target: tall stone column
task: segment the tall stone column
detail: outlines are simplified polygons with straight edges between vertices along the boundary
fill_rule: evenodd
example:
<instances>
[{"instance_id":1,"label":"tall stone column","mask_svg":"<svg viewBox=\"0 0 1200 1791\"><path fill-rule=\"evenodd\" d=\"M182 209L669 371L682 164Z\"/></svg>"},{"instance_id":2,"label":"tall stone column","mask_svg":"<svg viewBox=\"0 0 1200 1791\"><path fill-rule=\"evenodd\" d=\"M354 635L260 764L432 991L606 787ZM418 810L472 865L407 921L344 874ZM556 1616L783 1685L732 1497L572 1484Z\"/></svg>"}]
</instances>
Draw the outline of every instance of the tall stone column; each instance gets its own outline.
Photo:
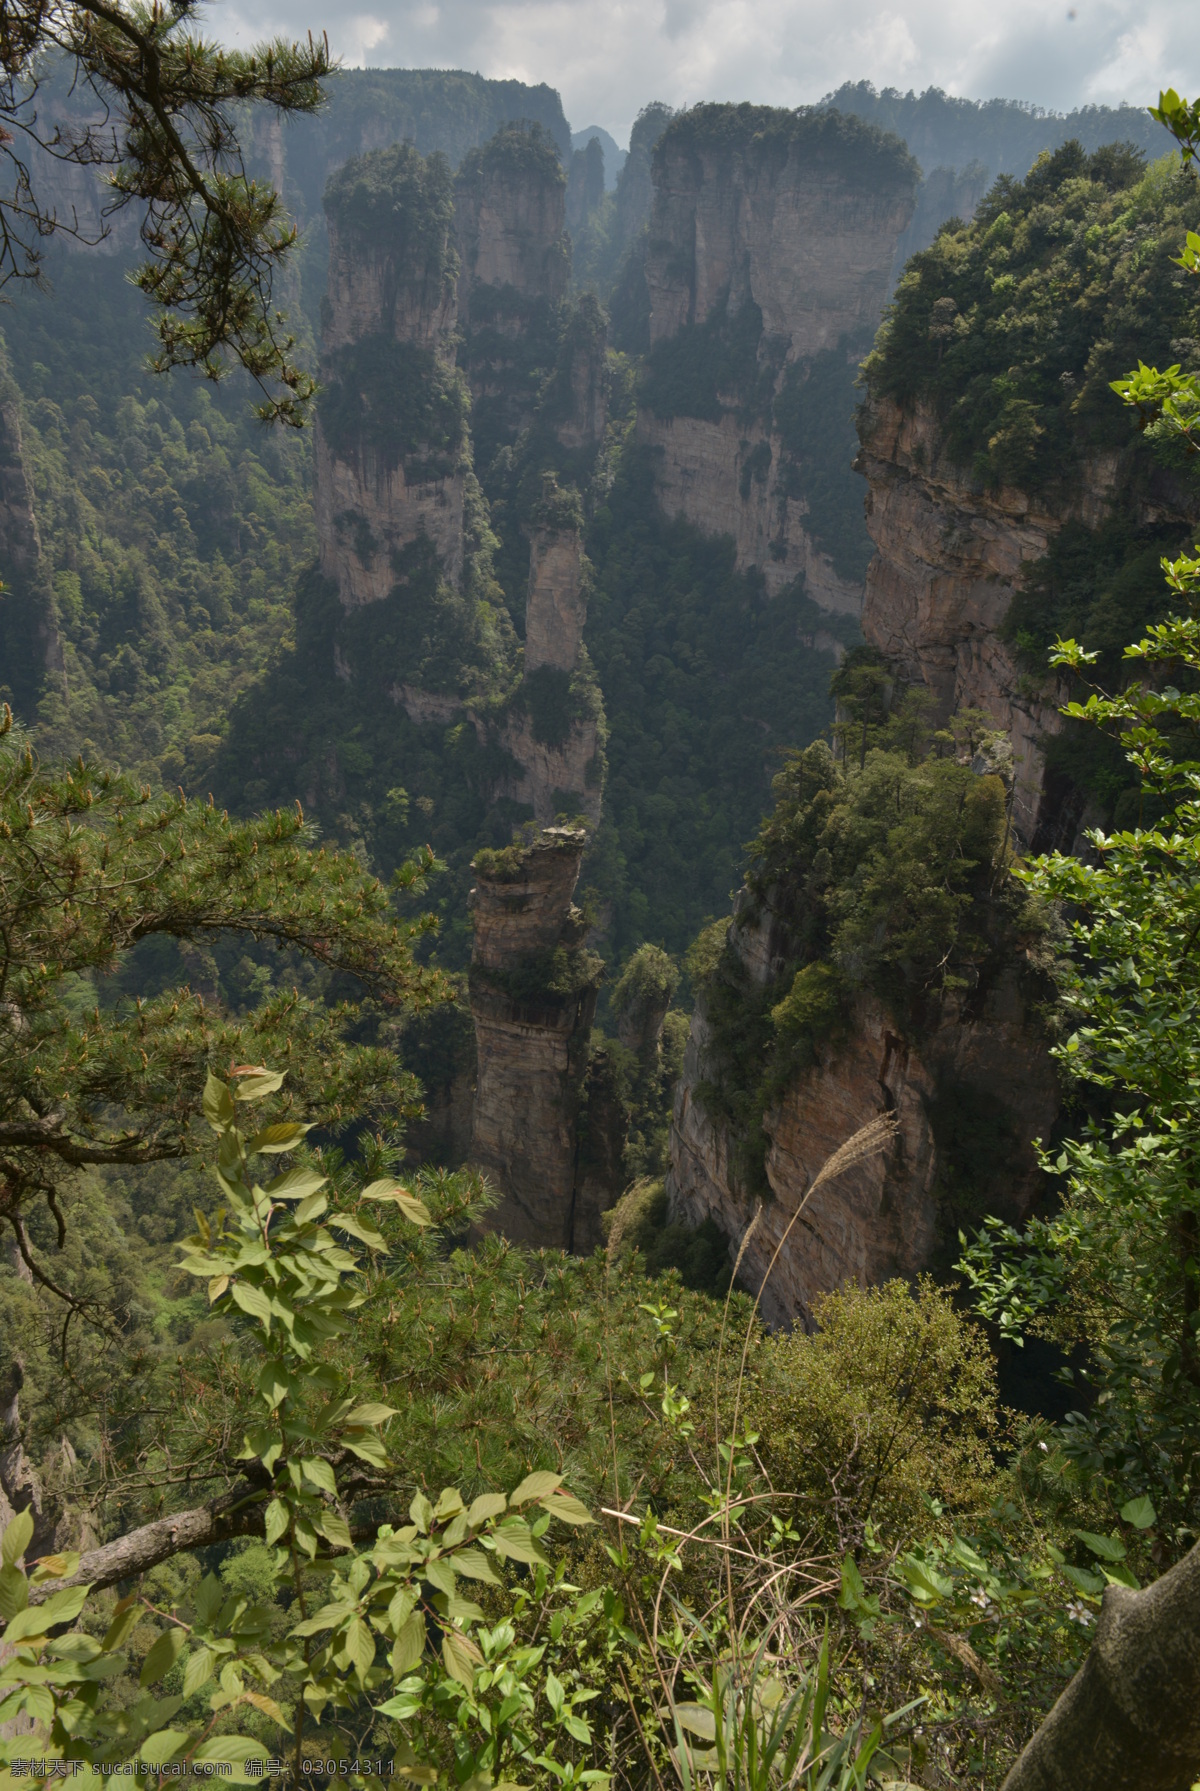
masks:
<instances>
[{"instance_id":1,"label":"tall stone column","mask_svg":"<svg viewBox=\"0 0 1200 1791\"><path fill-rule=\"evenodd\" d=\"M471 898L475 940L469 983L479 1059L471 1157L501 1194L489 1222L515 1243L571 1250L591 1240L576 1239L575 1189L578 1124L600 969L599 960L582 945L587 923L572 900L588 835L584 829L548 828L528 844L479 854L473 865L477 882Z\"/></svg>"}]
</instances>

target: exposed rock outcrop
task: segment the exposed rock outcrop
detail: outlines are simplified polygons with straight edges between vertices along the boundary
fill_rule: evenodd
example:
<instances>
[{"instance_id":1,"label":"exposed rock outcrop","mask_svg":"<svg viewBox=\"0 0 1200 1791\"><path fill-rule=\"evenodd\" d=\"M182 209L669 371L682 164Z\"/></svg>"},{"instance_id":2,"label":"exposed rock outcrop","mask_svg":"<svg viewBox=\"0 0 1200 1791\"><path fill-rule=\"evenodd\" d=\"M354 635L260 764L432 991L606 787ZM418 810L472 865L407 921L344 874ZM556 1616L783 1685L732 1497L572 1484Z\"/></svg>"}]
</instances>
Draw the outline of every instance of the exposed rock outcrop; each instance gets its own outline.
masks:
<instances>
[{"instance_id":1,"label":"exposed rock outcrop","mask_svg":"<svg viewBox=\"0 0 1200 1791\"><path fill-rule=\"evenodd\" d=\"M1116 495L1117 456L1095 460L1084 469L1071 497L1054 508L1009 487L989 492L947 456L937 419L919 403L905 410L888 400L873 400L860 415L860 466L868 481L867 524L877 552L868 570L862 616L864 634L907 678L924 682L937 698L943 716L963 707L982 708L1012 740L1015 776L1013 823L1026 843L1065 823L1068 831L1055 841L1069 848L1079 814L1058 816L1047 784L1043 742L1063 725L1059 707L1066 694L1053 676L1034 677L1022 670L1001 631L1024 569L1044 555L1052 538L1072 518L1094 527L1106 516Z\"/></svg>"},{"instance_id":2,"label":"exposed rock outcrop","mask_svg":"<svg viewBox=\"0 0 1200 1791\"><path fill-rule=\"evenodd\" d=\"M344 607L381 601L402 578L405 552L423 538L431 544L443 575L455 582L462 573L464 481L466 471L466 397L455 364L457 258L452 243L452 194L449 168L439 157L424 160L403 143L350 163L331 183L325 199L330 232L330 272L325 314L323 369L325 385L316 432L316 509L323 572L334 581Z\"/></svg>"},{"instance_id":3,"label":"exposed rock outcrop","mask_svg":"<svg viewBox=\"0 0 1200 1791\"><path fill-rule=\"evenodd\" d=\"M574 1249L594 1227L576 1200L577 1133L587 1066L587 1050L599 979L599 962L582 946L588 923L572 902L587 836L581 829L548 829L531 844L476 858L472 906L475 940L470 975L470 998L477 1039L477 1081L471 1157L501 1191L501 1202L489 1221L512 1240L539 1247Z\"/></svg>"},{"instance_id":4,"label":"exposed rock outcrop","mask_svg":"<svg viewBox=\"0 0 1200 1791\"><path fill-rule=\"evenodd\" d=\"M894 1145L819 1188L801 1215L766 1283L761 1310L769 1325L809 1324L817 1298L852 1279L864 1286L927 1269L944 1243L947 1162L961 1146L963 1125L983 1127L1004 1156L1001 1185L989 1204L1015 1224L1027 1214L1041 1180L1031 1140L1047 1137L1059 1103L1052 1068L1018 967L1014 965L985 988L946 996L917 1028L901 1025L874 995L861 994L844 1029L821 1051L818 1063L798 1074L763 1120L769 1193L744 1253L740 1281L757 1293L779 1243L818 1171L832 1153L871 1118L891 1112L899 1124ZM711 1029L702 1000L697 1006L674 1106L667 1187L671 1213L693 1227L710 1216L730 1239L731 1256L754 1218L759 1197L747 1190L731 1132L706 1109L703 1088L712 1075ZM729 938L754 984L765 985L781 967L770 914L757 915L743 897Z\"/></svg>"},{"instance_id":5,"label":"exposed rock outcrop","mask_svg":"<svg viewBox=\"0 0 1200 1791\"><path fill-rule=\"evenodd\" d=\"M776 402L790 383L793 413L818 389L805 383L817 356L843 357L843 409L852 407L853 367L873 335L888 289L896 244L912 215L918 170L900 142L832 112L782 112L763 107L702 106L680 116L662 133L653 160L655 195L645 262L651 363L638 422L639 439L656 455L658 492L667 511L734 538L739 569L759 568L771 593L804 576L810 595L830 609L855 610L862 585L829 537L838 531L829 517L812 515L812 479Z\"/></svg>"},{"instance_id":6,"label":"exposed rock outcrop","mask_svg":"<svg viewBox=\"0 0 1200 1791\"><path fill-rule=\"evenodd\" d=\"M48 679L54 679L65 690L65 662L54 592L44 564L30 478L23 453L17 390L6 377L0 383L0 578L7 588L0 592L0 694L13 703L22 716L32 721L32 711Z\"/></svg>"}]
</instances>

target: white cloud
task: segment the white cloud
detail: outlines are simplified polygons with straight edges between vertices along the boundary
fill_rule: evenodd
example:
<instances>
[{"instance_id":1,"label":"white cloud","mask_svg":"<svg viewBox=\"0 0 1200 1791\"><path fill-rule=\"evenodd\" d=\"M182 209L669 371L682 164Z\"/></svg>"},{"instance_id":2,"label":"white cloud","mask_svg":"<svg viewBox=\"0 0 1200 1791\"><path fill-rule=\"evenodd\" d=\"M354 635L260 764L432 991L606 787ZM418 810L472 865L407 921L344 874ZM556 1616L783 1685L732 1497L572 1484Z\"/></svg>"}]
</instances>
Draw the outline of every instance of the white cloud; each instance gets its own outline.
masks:
<instances>
[{"instance_id":1,"label":"white cloud","mask_svg":"<svg viewBox=\"0 0 1200 1791\"><path fill-rule=\"evenodd\" d=\"M352 64L458 67L555 86L571 121L603 123L622 142L638 109L653 98L679 105L706 99L747 99L791 106L818 98L847 79L920 90L932 84L971 97L1009 96L1063 111L1084 103L1148 102L1169 82L1190 95L1200 88L1200 35L1195 30L1195 0L915 0L880 7L877 0L376 0L372 12L346 15L324 0L217 0L207 16L213 33L243 43L262 35L327 28L333 48Z\"/></svg>"}]
</instances>

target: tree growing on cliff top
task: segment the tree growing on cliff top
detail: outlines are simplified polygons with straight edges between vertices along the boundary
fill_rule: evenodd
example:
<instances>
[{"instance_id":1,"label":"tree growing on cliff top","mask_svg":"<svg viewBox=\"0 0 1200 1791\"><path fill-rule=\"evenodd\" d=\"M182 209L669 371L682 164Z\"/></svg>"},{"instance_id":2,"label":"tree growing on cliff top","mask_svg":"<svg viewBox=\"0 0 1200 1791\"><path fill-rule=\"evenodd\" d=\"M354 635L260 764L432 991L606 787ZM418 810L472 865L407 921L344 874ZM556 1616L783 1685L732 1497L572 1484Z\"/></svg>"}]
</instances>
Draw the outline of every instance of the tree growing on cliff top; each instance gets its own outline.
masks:
<instances>
[{"instance_id":1,"label":"tree growing on cliff top","mask_svg":"<svg viewBox=\"0 0 1200 1791\"><path fill-rule=\"evenodd\" d=\"M249 103L286 116L315 111L321 100L321 80L333 69L326 38L296 45L280 38L245 52L224 50L194 33L201 0L126 5L125 0L33 0L0 8L0 158L9 188L0 197L0 283L39 277L44 239L62 233L90 241L106 233L112 213L134 202L144 206L140 237L149 257L134 278L158 309L159 368L188 365L217 380L230 356L262 384L276 387L259 414L299 424L315 383L290 360L293 343L272 303L272 277L297 237L274 190L245 174L238 136ZM95 233L57 212L47 194L54 162L107 173L110 195Z\"/></svg>"}]
</instances>

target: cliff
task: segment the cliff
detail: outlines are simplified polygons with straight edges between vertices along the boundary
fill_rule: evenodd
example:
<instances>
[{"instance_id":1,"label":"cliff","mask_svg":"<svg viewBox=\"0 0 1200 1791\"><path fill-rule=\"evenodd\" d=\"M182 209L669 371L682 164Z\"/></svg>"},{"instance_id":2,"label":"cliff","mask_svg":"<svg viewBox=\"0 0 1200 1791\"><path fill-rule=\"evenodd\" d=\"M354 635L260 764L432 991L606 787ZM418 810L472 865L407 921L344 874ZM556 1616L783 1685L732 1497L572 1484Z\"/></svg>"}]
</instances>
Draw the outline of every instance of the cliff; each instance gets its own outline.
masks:
<instances>
[{"instance_id":1,"label":"cliff","mask_svg":"<svg viewBox=\"0 0 1200 1791\"><path fill-rule=\"evenodd\" d=\"M742 106L701 106L676 118L660 136L653 157L654 202L643 270L649 310L649 359L639 407L638 437L657 457L656 489L667 512L734 538L739 569L758 568L771 594L803 577L809 594L827 608L855 612L860 601L863 548L860 525L828 465L841 445L824 424L845 433L856 364L875 330L887 294L896 244L912 214L918 170L900 142L837 114ZM851 490L849 440L839 482Z\"/></svg>"},{"instance_id":2,"label":"cliff","mask_svg":"<svg viewBox=\"0 0 1200 1791\"><path fill-rule=\"evenodd\" d=\"M465 158L455 186L455 228L459 254L458 313L463 335L462 365L472 394L472 433L479 465L486 471L501 448L510 446L535 413L540 390L553 365L558 348L559 314L570 276L570 243L564 228L565 178L554 142L541 130L509 126Z\"/></svg>"},{"instance_id":3,"label":"cliff","mask_svg":"<svg viewBox=\"0 0 1200 1791\"><path fill-rule=\"evenodd\" d=\"M1048 1136L1059 1106L1054 1080L1015 971L1010 971L978 1001L949 996L918 1027L903 1026L876 996L857 1000L840 1039L789 1084L762 1119L766 1189L748 1187L738 1168L738 1138L704 1103L702 1088L712 1078L711 1031L702 1006L693 1022L672 1116L669 1200L672 1213L694 1227L711 1217L736 1250L762 1199L761 1216L747 1245L739 1280L756 1293L799 1204L826 1159L869 1119L889 1112L899 1123L893 1147L819 1188L806 1208L766 1283L761 1309L768 1325L810 1324L816 1298L853 1280L866 1287L897 1276L909 1278L943 1260L948 1239L946 1179L966 1145L960 1126L982 1125L987 1142L1006 1151L1003 1184L992 1189L988 1207L1019 1225L1040 1191L1041 1176L1030 1140ZM763 973L756 940L747 940L734 922L732 944L752 978Z\"/></svg>"},{"instance_id":4,"label":"cliff","mask_svg":"<svg viewBox=\"0 0 1200 1791\"><path fill-rule=\"evenodd\" d=\"M596 1227L576 1200L577 1137L600 964L582 945L588 923L572 902L587 836L582 829L548 829L530 844L477 855L471 905L475 941L470 972L470 1004L476 1032L477 1074L471 1158L488 1176L502 1197L489 1222L511 1240L539 1247L571 1249Z\"/></svg>"},{"instance_id":5,"label":"cliff","mask_svg":"<svg viewBox=\"0 0 1200 1791\"><path fill-rule=\"evenodd\" d=\"M330 232L330 262L322 361L323 391L315 439L315 503L323 572L334 582L344 607L376 602L391 593L412 548L423 539L431 546L441 570L453 583L462 573L464 480L467 469L467 398L455 364L457 259L452 244L452 185L448 165L438 156L425 161L408 145L397 145L348 164L331 183L325 198Z\"/></svg>"},{"instance_id":6,"label":"cliff","mask_svg":"<svg viewBox=\"0 0 1200 1791\"><path fill-rule=\"evenodd\" d=\"M1120 649L1167 600L1158 560L1190 541L1200 503L1187 469L1162 464L1109 387L1140 359L1159 366L1195 352L1190 297L1167 274L1174 246L1200 219L1193 183L1175 172L1160 180L1128 149L1102 149L1090 157L1072 143L986 198L973 222L945 231L910 266L864 373L868 394L859 414L860 468L867 480L867 526L877 551L866 576L863 633L903 677L932 691L939 715L979 708L1011 739L1015 764L1013 826L1023 842L1071 849L1081 823L1109 822L1136 802L1120 749L1085 739L1058 712L1071 692L1047 665L1055 635L1074 636L1102 652L1101 678L1122 677Z\"/></svg>"},{"instance_id":7,"label":"cliff","mask_svg":"<svg viewBox=\"0 0 1200 1791\"><path fill-rule=\"evenodd\" d=\"M818 1190L785 1244L762 1301L768 1323L810 1323L816 1297L854 1278L866 1285L945 1263L960 1227L995 1211L1016 1223L1029 1211L1042 1182L1031 1140L1048 1137L1058 1110L1057 1090L1039 1013L1046 996L1038 921L1004 873L1010 840L1003 780L973 758L969 732L953 758L937 758L915 707L903 716L852 730L863 742L863 768L836 764L823 742L795 755L776 781L776 808L761 832L732 922L695 970L700 988L672 1118L667 1194L672 1215L692 1226L713 1219L735 1253L760 1203L763 1207L743 1256L742 1283L757 1290L779 1243L825 1159L877 1114L893 1113L899 1126L893 1146Z\"/></svg>"}]
</instances>

